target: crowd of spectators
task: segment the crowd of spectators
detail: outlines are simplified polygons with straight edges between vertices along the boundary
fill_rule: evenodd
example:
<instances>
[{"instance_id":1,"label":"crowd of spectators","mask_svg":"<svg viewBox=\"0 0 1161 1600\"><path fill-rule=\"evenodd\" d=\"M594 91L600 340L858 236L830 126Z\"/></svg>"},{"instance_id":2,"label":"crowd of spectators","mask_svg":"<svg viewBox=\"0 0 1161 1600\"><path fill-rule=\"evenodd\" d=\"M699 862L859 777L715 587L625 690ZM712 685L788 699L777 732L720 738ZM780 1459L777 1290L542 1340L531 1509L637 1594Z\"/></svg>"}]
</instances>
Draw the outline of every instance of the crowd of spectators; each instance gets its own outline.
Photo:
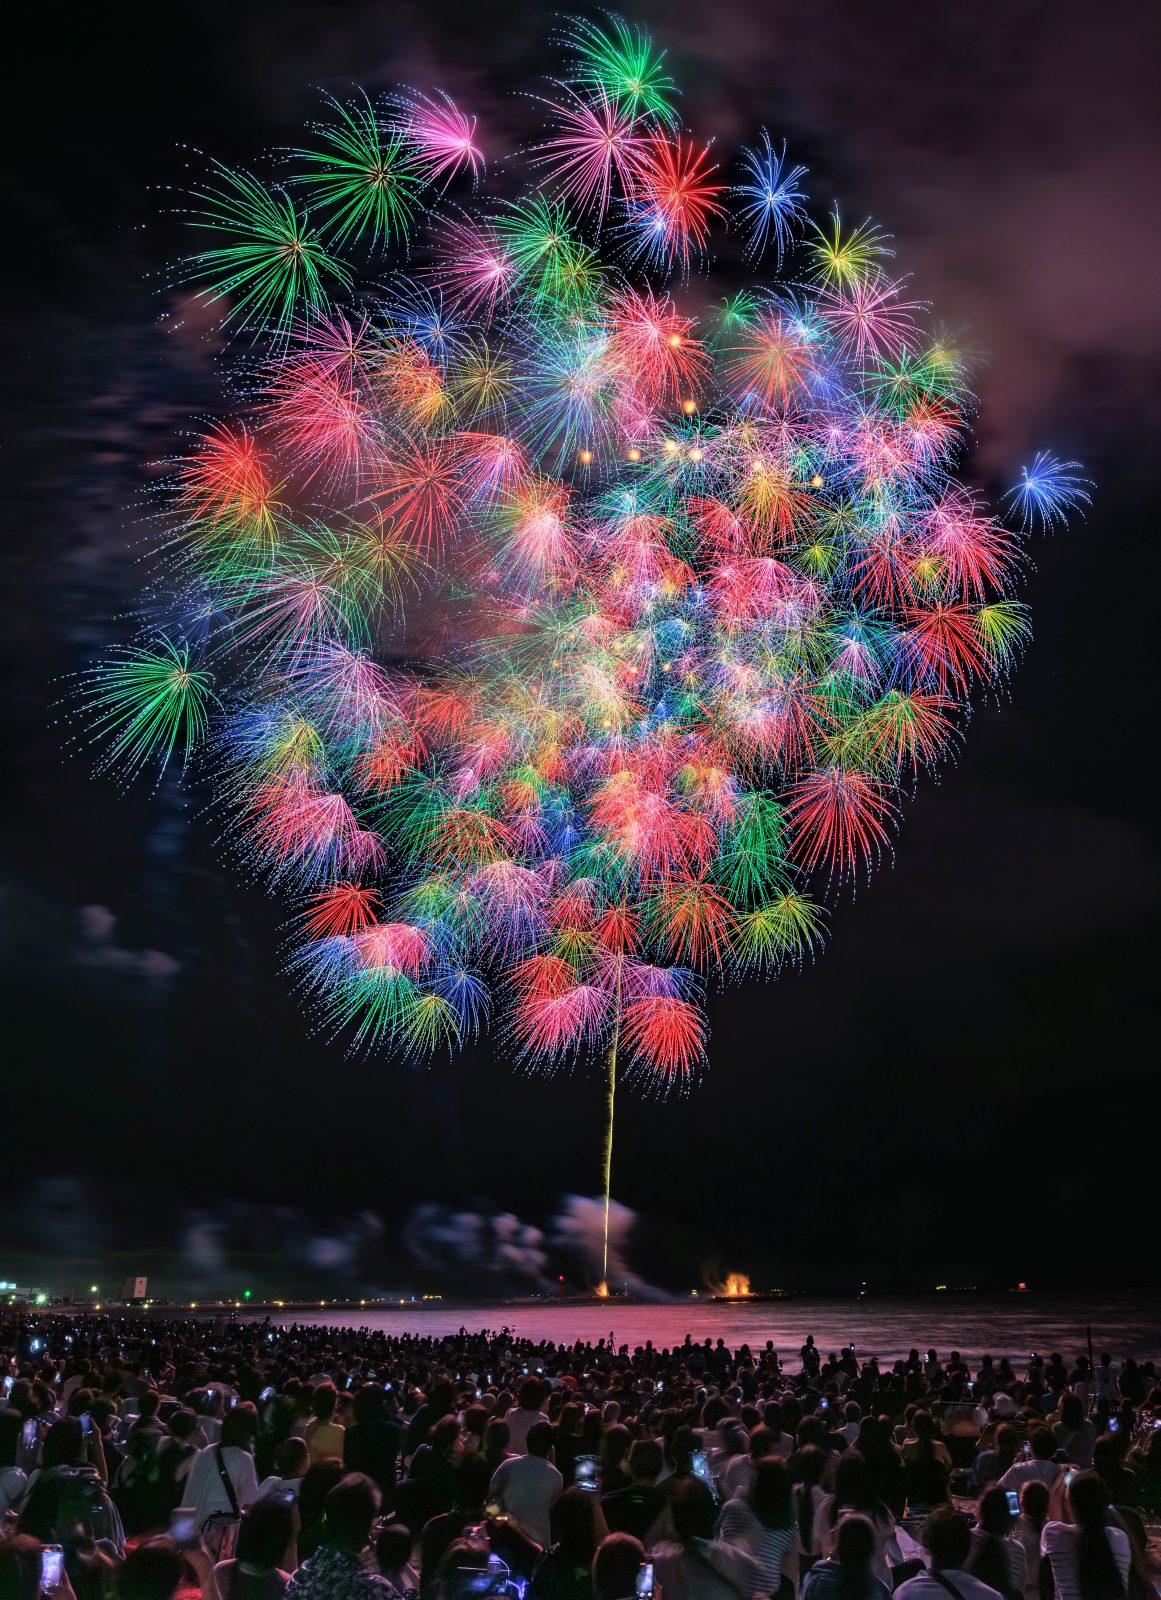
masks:
<instances>
[{"instance_id":1,"label":"crowd of spectators","mask_svg":"<svg viewBox=\"0 0 1161 1600\"><path fill-rule=\"evenodd\" d=\"M0 1600L193 1600L462 1600L479 1595L552 1600L886 1600L1151 1600L1157 1593L1149 1528L1161 1515L1161 1388L1153 1362L1034 1354L1025 1362L914 1351L885 1363L850 1346L826 1354L810 1337L798 1352L688 1338L679 1346L534 1342L508 1328L436 1338L266 1322L14 1311L0 1319L0 1361L6 1408L0 1411Z\"/></svg>"}]
</instances>

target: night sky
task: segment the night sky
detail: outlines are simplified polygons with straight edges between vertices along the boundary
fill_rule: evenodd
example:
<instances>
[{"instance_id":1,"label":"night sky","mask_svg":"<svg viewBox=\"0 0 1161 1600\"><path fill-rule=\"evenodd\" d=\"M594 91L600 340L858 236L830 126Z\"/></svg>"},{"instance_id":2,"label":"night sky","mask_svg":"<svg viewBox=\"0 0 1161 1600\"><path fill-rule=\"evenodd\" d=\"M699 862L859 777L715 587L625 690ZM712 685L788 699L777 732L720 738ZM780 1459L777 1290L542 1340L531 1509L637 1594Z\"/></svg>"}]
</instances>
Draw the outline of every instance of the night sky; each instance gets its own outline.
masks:
<instances>
[{"instance_id":1,"label":"night sky","mask_svg":"<svg viewBox=\"0 0 1161 1600\"><path fill-rule=\"evenodd\" d=\"M1081 458L1098 485L1088 521L1034 543L1026 586L1036 637L1002 704L979 703L958 759L908 801L893 861L833 907L829 948L804 974L711 995L709 1071L688 1096L661 1103L621 1097L614 1193L637 1213L628 1256L649 1280L684 1289L723 1269L747 1269L759 1284L1146 1283L1159 1271L1143 1240L1157 1214L1155 601L1161 569L1155 507L1159 441L1157 10L1144 4L939 4L645 0L632 11L668 49L690 127L715 136L722 163L764 124L808 167L814 214L873 215L895 234L898 265L944 323L987 353L971 479L995 497L1039 447ZM550 1242L564 1195L597 1192L602 1096L594 1074L527 1077L485 1048L421 1069L355 1059L315 1038L282 971L279 906L223 870L199 796L93 780L56 721L67 675L126 633L144 551L143 495L179 430L222 406L208 345L163 331L165 264L182 246L157 187L183 182L186 143L241 165L296 137L323 89L442 85L476 113L489 155L509 150L536 126L527 92L553 67L550 11L524 2L213 3L21 10L8 64L17 115L7 142L3 460L6 470L2 894L6 981L0 1277L49 1276L58 1287L115 1269L151 1271L156 1289L414 1287L437 1281L445 1210L514 1214L546 1235L514 1234L552 1269L576 1264ZM460 1283L499 1285L494 1241ZM705 288L709 299L732 286L725 268Z\"/></svg>"}]
</instances>

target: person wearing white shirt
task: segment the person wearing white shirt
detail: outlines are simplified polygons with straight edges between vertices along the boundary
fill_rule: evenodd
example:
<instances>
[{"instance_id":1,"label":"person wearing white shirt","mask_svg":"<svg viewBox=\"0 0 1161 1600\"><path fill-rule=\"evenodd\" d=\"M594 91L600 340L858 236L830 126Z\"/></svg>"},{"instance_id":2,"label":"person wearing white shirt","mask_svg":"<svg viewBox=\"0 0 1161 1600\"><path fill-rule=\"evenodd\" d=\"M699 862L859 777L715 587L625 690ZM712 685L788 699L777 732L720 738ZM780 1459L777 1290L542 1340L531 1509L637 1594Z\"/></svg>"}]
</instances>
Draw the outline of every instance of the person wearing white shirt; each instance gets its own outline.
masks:
<instances>
[{"instance_id":1,"label":"person wearing white shirt","mask_svg":"<svg viewBox=\"0 0 1161 1600\"><path fill-rule=\"evenodd\" d=\"M971 1548L971 1524L967 1515L948 1506L940 1506L927 1518L920 1540L931 1556L931 1569L905 1581L895 1592L897 1600L1003 1600L999 1592L964 1570Z\"/></svg>"},{"instance_id":2,"label":"person wearing white shirt","mask_svg":"<svg viewBox=\"0 0 1161 1600\"><path fill-rule=\"evenodd\" d=\"M774 1595L778 1592L784 1568L797 1589L798 1565L798 1533L791 1475L785 1463L777 1458L768 1457L756 1462L753 1483L746 1491L727 1501L722 1509L717 1530L717 1539L745 1550L757 1560L764 1592Z\"/></svg>"},{"instance_id":3,"label":"person wearing white shirt","mask_svg":"<svg viewBox=\"0 0 1161 1600\"><path fill-rule=\"evenodd\" d=\"M527 1454L514 1456L502 1462L491 1479L489 1499L498 1503L504 1512L511 1516L525 1534L547 1550L551 1542L549 1514L552 1504L564 1488L563 1475L547 1458L552 1445L553 1435L551 1424L545 1419L530 1427L526 1440Z\"/></svg>"},{"instance_id":4,"label":"person wearing white shirt","mask_svg":"<svg viewBox=\"0 0 1161 1600\"><path fill-rule=\"evenodd\" d=\"M1025 1571L1024 1590L1025 1600L1039 1600L1040 1591L1039 1584L1042 1533L1048 1516L1050 1497L1048 1487L1037 1479L1025 1484L1019 1493L1020 1514L1014 1525L1013 1536L1023 1547L1025 1554Z\"/></svg>"},{"instance_id":5,"label":"person wearing white shirt","mask_svg":"<svg viewBox=\"0 0 1161 1600\"><path fill-rule=\"evenodd\" d=\"M531 1378L520 1388L519 1405L510 1409L504 1419L509 1428L509 1449L515 1454L521 1455L526 1452L528 1435L532 1427L540 1423L549 1423L549 1418L540 1408L543 1390L540 1380Z\"/></svg>"},{"instance_id":6,"label":"person wearing white shirt","mask_svg":"<svg viewBox=\"0 0 1161 1600\"><path fill-rule=\"evenodd\" d=\"M1067 1509L1072 1522L1049 1521L1044 1526L1040 1548L1051 1564L1056 1600L1082 1600L1086 1587L1099 1582L1102 1593L1127 1592L1131 1553L1128 1536L1122 1529L1110 1523L1107 1510L1105 1489L1095 1472L1079 1472L1072 1480L1066 1492Z\"/></svg>"},{"instance_id":7,"label":"person wearing white shirt","mask_svg":"<svg viewBox=\"0 0 1161 1600\"><path fill-rule=\"evenodd\" d=\"M1119 1395L1118 1382L1120 1371L1119 1367L1113 1363L1110 1353L1102 1353L1094 1374L1099 1398L1111 1406L1115 1406Z\"/></svg>"},{"instance_id":8,"label":"person wearing white shirt","mask_svg":"<svg viewBox=\"0 0 1161 1600\"><path fill-rule=\"evenodd\" d=\"M1032 1429L1029 1442L1032 1454L1030 1459L1019 1459L1003 1473L999 1480L1000 1487L1019 1491L1025 1483L1037 1479L1043 1482L1051 1489L1055 1484L1062 1470L1060 1464L1053 1460L1057 1447L1056 1441L1050 1429L1042 1426Z\"/></svg>"},{"instance_id":9,"label":"person wearing white shirt","mask_svg":"<svg viewBox=\"0 0 1161 1600\"><path fill-rule=\"evenodd\" d=\"M222 1443L200 1451L190 1470L183 1495L184 1503L194 1508L199 1529L210 1515L234 1511L221 1469L228 1475L238 1511L245 1509L257 1499L259 1487L253 1457L249 1447L252 1439L254 1415L250 1409L238 1409L227 1415L222 1428Z\"/></svg>"},{"instance_id":10,"label":"person wearing white shirt","mask_svg":"<svg viewBox=\"0 0 1161 1600\"><path fill-rule=\"evenodd\" d=\"M649 1557L654 1563L656 1584L665 1600L752 1600L771 1592L764 1577L762 1563L745 1548L714 1537L716 1509L712 1494L699 1478L691 1477L679 1480L672 1501L672 1518L676 1539L657 1542L649 1548Z\"/></svg>"},{"instance_id":11,"label":"person wearing white shirt","mask_svg":"<svg viewBox=\"0 0 1161 1600\"><path fill-rule=\"evenodd\" d=\"M861 1422L861 1409L856 1401L848 1401L844 1407L845 1422L837 1431L846 1440L848 1447L853 1447L858 1439Z\"/></svg>"}]
</instances>

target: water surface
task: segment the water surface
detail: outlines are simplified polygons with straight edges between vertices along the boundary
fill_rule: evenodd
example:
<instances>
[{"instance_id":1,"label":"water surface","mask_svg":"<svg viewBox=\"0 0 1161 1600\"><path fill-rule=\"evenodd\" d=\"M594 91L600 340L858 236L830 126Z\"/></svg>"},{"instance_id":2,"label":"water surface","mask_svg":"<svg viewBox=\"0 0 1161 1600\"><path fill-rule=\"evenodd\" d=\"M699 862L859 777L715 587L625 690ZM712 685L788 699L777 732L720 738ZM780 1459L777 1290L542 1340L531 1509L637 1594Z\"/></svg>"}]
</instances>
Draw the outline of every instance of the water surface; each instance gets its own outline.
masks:
<instances>
[{"instance_id":1,"label":"water surface","mask_svg":"<svg viewBox=\"0 0 1161 1600\"><path fill-rule=\"evenodd\" d=\"M1031 1351L1048 1354L1059 1350L1067 1359L1086 1352L1089 1325L1097 1354L1108 1348L1119 1361L1129 1356L1161 1362L1161 1294L1042 1295L1010 1294L843 1298L804 1297L774 1302L713 1304L693 1298L653 1304L632 1302L536 1302L531 1304L426 1302L354 1311L286 1312L275 1320L312 1325L366 1326L397 1334L445 1335L459 1330L510 1327L521 1337L559 1342L594 1341L613 1332L618 1343L672 1346L689 1334L697 1341L722 1338L730 1345L762 1346L769 1339L784 1358L797 1352L809 1332L825 1352L853 1341L861 1358L875 1355L886 1361L934 1346L942 1355L956 1348L971 1362L987 1352L1023 1365Z\"/></svg>"}]
</instances>

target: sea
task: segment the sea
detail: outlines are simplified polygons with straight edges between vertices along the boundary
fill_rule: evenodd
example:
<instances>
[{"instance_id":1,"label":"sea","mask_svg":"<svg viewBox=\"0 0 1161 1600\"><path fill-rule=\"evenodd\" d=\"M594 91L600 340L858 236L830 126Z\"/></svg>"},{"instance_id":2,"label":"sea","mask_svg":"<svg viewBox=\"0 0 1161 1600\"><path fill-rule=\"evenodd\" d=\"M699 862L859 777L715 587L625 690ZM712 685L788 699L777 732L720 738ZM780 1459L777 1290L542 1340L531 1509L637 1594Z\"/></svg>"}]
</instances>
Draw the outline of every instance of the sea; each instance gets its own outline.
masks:
<instances>
[{"instance_id":1,"label":"sea","mask_svg":"<svg viewBox=\"0 0 1161 1600\"><path fill-rule=\"evenodd\" d=\"M1095 1354L1108 1349L1119 1362L1127 1357L1161 1363L1161 1293L1034 1294L948 1294L914 1296L795 1297L782 1300L713 1302L694 1296L657 1303L618 1298L602 1301L463 1302L435 1300L273 1312L270 1319L283 1324L381 1329L389 1333L439 1336L506 1327L520 1338L568 1343L614 1337L616 1344L639 1345L650 1339L657 1348L680 1344L689 1333L695 1341L723 1339L732 1349L743 1343L763 1348L768 1340L784 1358L795 1356L809 1333L825 1354L853 1342L860 1360L876 1355L882 1363L906 1356L912 1347L946 1353L955 1348L971 1363L986 1353L1024 1365L1031 1353L1061 1353L1067 1360L1087 1352L1090 1331Z\"/></svg>"}]
</instances>

